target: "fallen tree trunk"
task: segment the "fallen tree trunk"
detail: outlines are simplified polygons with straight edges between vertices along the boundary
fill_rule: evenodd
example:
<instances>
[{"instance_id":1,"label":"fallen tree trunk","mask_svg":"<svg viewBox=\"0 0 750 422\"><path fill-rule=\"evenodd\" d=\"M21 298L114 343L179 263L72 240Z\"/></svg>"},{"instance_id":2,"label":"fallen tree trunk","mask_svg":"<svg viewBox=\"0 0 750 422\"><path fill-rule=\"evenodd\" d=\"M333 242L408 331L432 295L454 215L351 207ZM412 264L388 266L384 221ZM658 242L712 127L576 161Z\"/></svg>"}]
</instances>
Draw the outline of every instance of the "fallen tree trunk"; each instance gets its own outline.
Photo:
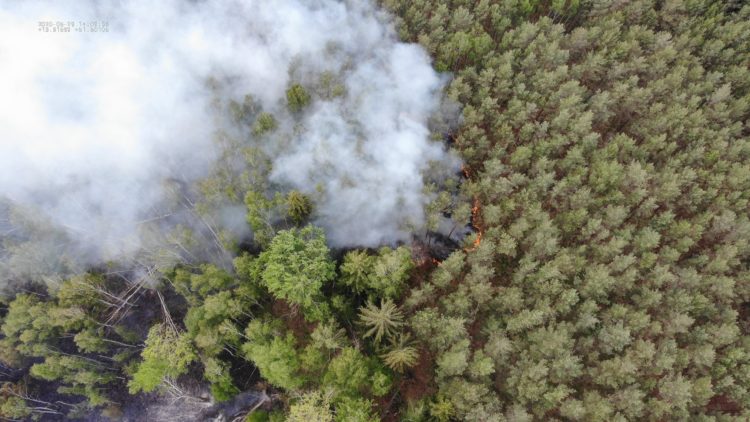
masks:
<instances>
[{"instance_id":1,"label":"fallen tree trunk","mask_svg":"<svg viewBox=\"0 0 750 422\"><path fill-rule=\"evenodd\" d=\"M201 411L198 419L202 421L217 420L230 421L235 417L243 413L250 413L264 404L271 401L271 397L268 396L265 391L245 391L237 395L232 399L226 402L217 403Z\"/></svg>"}]
</instances>

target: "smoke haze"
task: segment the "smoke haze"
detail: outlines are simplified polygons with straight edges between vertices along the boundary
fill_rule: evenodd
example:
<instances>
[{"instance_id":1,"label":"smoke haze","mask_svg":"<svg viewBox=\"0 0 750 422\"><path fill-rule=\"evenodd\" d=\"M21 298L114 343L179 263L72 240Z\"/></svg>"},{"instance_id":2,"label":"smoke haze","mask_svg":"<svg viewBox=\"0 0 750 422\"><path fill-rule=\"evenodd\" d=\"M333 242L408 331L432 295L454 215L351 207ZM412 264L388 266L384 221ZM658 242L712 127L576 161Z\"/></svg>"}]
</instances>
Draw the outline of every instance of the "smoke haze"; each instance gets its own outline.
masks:
<instances>
[{"instance_id":1,"label":"smoke haze","mask_svg":"<svg viewBox=\"0 0 750 422\"><path fill-rule=\"evenodd\" d=\"M316 198L313 222L325 228L332 246L374 246L408 239L410 229L424 224L423 174L431 160L452 171L458 165L439 142L429 141L428 119L438 108L443 80L432 70L428 55L417 46L399 42L386 15L367 2L345 1L146 1L137 0L120 2L0 2L0 199L38 213L74 242L61 248L61 253L109 260L136 252L144 243L139 229L143 221L158 217L166 179L190 183L206 176L218 155L213 135L220 129L261 146L273 162L270 180L281 190L297 189ZM211 114L217 93L207 85L208 77L222 82L220 101L240 101L248 93L279 121L275 137L254 140L249 130L222 127L227 122ZM325 73L334 76L343 94L314 100L299 116L286 110L286 89L293 83L313 87ZM107 22L108 32L39 32L39 22ZM7 236L15 227L7 213L1 227Z\"/></svg>"}]
</instances>

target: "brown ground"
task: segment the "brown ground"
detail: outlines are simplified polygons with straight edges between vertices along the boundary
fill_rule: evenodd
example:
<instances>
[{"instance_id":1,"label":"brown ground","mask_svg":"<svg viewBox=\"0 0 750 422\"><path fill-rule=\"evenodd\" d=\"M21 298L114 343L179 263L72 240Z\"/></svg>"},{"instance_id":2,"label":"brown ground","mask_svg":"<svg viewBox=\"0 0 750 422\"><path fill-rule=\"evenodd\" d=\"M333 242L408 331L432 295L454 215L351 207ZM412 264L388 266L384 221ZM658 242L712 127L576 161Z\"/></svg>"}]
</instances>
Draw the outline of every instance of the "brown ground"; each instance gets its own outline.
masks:
<instances>
[{"instance_id":1,"label":"brown ground","mask_svg":"<svg viewBox=\"0 0 750 422\"><path fill-rule=\"evenodd\" d=\"M307 343L310 333L315 329L315 324L307 322L300 311L294 307L290 306L286 301L277 298L272 305L272 314L277 317L283 320L287 328L292 331L298 341L303 344Z\"/></svg>"},{"instance_id":2,"label":"brown ground","mask_svg":"<svg viewBox=\"0 0 750 422\"><path fill-rule=\"evenodd\" d=\"M717 395L712 398L709 402L706 407L710 411L715 411L723 413L732 414L739 414L743 410L741 406L737 403L724 395Z\"/></svg>"},{"instance_id":3,"label":"brown ground","mask_svg":"<svg viewBox=\"0 0 750 422\"><path fill-rule=\"evenodd\" d=\"M414 367L410 368L409 373L410 376L402 383L400 390L402 397L408 402L413 402L430 395L434 394L436 390L433 380L434 364L431 354L424 350L420 350L420 355L419 359Z\"/></svg>"}]
</instances>

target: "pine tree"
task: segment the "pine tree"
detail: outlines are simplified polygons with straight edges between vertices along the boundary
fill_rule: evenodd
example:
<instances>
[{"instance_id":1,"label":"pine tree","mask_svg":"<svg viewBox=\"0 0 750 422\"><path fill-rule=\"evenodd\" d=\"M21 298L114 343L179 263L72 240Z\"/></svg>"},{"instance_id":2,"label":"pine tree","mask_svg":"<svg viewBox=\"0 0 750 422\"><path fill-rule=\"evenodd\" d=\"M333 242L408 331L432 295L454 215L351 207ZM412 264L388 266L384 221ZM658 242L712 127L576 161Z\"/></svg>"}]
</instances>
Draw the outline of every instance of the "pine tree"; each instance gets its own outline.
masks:
<instances>
[{"instance_id":1,"label":"pine tree","mask_svg":"<svg viewBox=\"0 0 750 422\"><path fill-rule=\"evenodd\" d=\"M387 366L397 372L403 372L406 368L411 367L416 363L419 356L419 353L416 348L411 345L410 336L402 334L388 347L388 351L382 354L381 357Z\"/></svg>"},{"instance_id":2,"label":"pine tree","mask_svg":"<svg viewBox=\"0 0 750 422\"><path fill-rule=\"evenodd\" d=\"M364 337L374 337L375 342L380 342L383 337L393 335L403 324L403 314L393 302L389 299L383 299L379 307L370 302L360 309L359 317L361 324L369 329L364 333Z\"/></svg>"}]
</instances>

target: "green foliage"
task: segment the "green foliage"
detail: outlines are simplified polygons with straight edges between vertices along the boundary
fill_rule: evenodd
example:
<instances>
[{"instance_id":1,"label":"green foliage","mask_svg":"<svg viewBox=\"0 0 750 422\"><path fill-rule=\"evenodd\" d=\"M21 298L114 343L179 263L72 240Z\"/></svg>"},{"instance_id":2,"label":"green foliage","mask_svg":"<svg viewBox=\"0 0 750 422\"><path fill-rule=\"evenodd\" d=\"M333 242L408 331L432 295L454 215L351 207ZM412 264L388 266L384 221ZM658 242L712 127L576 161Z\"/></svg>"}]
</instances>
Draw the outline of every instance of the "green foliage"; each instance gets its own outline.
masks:
<instances>
[{"instance_id":1,"label":"green foliage","mask_svg":"<svg viewBox=\"0 0 750 422\"><path fill-rule=\"evenodd\" d=\"M12 420L26 420L30 419L33 413L33 409L28 405L24 399L20 397L14 390L15 386L9 383L4 383L0 395L0 417Z\"/></svg>"},{"instance_id":2,"label":"green foliage","mask_svg":"<svg viewBox=\"0 0 750 422\"><path fill-rule=\"evenodd\" d=\"M369 279L373 269L375 258L369 255L366 251L360 250L354 250L347 253L344 257L343 262L339 268L341 275L341 281L353 290L358 293L364 292L369 286Z\"/></svg>"},{"instance_id":3,"label":"green foliage","mask_svg":"<svg viewBox=\"0 0 750 422\"><path fill-rule=\"evenodd\" d=\"M306 394L290 406L289 414L286 420L288 422L308 422L312 421L321 422L334 422L334 415L331 409L330 401L329 397L318 391L314 391Z\"/></svg>"},{"instance_id":4,"label":"green foliage","mask_svg":"<svg viewBox=\"0 0 750 422\"><path fill-rule=\"evenodd\" d=\"M323 323L319 323L315 329L311 334L311 343L318 348L334 351L343 348L347 342L345 330L339 326L335 320L334 320Z\"/></svg>"},{"instance_id":5,"label":"green foliage","mask_svg":"<svg viewBox=\"0 0 750 422\"><path fill-rule=\"evenodd\" d=\"M424 399L407 403L406 408L402 412L402 422L427 422L427 406Z\"/></svg>"},{"instance_id":6,"label":"green foliage","mask_svg":"<svg viewBox=\"0 0 750 422\"><path fill-rule=\"evenodd\" d=\"M368 282L369 287L373 289L379 297L385 297L394 299L400 296L402 292L414 266L410 249L404 246L401 246L395 249L384 247L379 250L378 257L374 262Z\"/></svg>"},{"instance_id":7,"label":"green foliage","mask_svg":"<svg viewBox=\"0 0 750 422\"><path fill-rule=\"evenodd\" d=\"M35 377L49 381L58 381L64 384L57 391L66 394L83 395L87 400L88 405L94 407L109 403L109 399L105 395L106 390L104 387L115 380L115 375L107 370L105 365L95 360L77 356L66 356L58 354L46 356L42 363L34 364L30 369L30 374Z\"/></svg>"},{"instance_id":8,"label":"green foliage","mask_svg":"<svg viewBox=\"0 0 750 422\"><path fill-rule=\"evenodd\" d=\"M235 277L213 265L203 265L198 270L188 271L181 269L176 270L173 284L178 292L184 296L190 304L183 321L187 330L185 335L192 343L198 353L204 368L204 379L211 383L211 391L215 400L220 401L228 400L239 392L230 375L230 364L220 360L219 356L226 351L237 351L242 343L242 327L246 322L261 293L251 268L256 260L248 256L236 258L234 264L239 277Z\"/></svg>"},{"instance_id":9,"label":"green foliage","mask_svg":"<svg viewBox=\"0 0 750 422\"><path fill-rule=\"evenodd\" d=\"M311 213L313 208L310 199L305 195L295 190L290 192L287 196L286 200L287 206L287 214L294 222L298 224L306 220Z\"/></svg>"},{"instance_id":10,"label":"green foliage","mask_svg":"<svg viewBox=\"0 0 750 422\"><path fill-rule=\"evenodd\" d=\"M262 376L272 384L279 387L292 390L301 386L304 380L299 373L300 367L300 360L296 350L296 343L291 333L284 334L280 328L280 324L275 321L252 320L245 331L247 342L243 344L242 349L247 359L252 361L258 368Z\"/></svg>"},{"instance_id":11,"label":"green foliage","mask_svg":"<svg viewBox=\"0 0 750 422\"><path fill-rule=\"evenodd\" d=\"M294 113L298 112L305 108L311 101L311 96L303 86L299 84L294 84L286 91L287 105L290 111Z\"/></svg>"},{"instance_id":12,"label":"green foliage","mask_svg":"<svg viewBox=\"0 0 750 422\"><path fill-rule=\"evenodd\" d=\"M416 348L411 345L410 336L401 334L389 347L386 353L381 354L381 357L387 366L397 372L403 372L405 368L412 367L417 361L419 357L419 353Z\"/></svg>"},{"instance_id":13,"label":"green foliage","mask_svg":"<svg viewBox=\"0 0 750 422\"><path fill-rule=\"evenodd\" d=\"M229 103L228 107L230 115L235 123L239 124L248 122L259 110L259 105L250 94L244 96L242 104L232 99Z\"/></svg>"},{"instance_id":14,"label":"green foliage","mask_svg":"<svg viewBox=\"0 0 750 422\"><path fill-rule=\"evenodd\" d=\"M269 413L263 410L255 410L247 415L246 419L245 417L245 422L268 422L269 420Z\"/></svg>"},{"instance_id":15,"label":"green foliage","mask_svg":"<svg viewBox=\"0 0 750 422\"><path fill-rule=\"evenodd\" d=\"M374 337L375 342L380 342L384 336L393 336L403 324L403 314L393 302L389 299L384 299L378 307L370 302L360 309L359 317L361 324L369 329L364 333L364 337Z\"/></svg>"},{"instance_id":16,"label":"green foliage","mask_svg":"<svg viewBox=\"0 0 750 422\"><path fill-rule=\"evenodd\" d=\"M1 401L0 408L0 416L14 420L23 420L31 416L32 412L26 404L24 400L17 397L10 397Z\"/></svg>"},{"instance_id":17,"label":"green foliage","mask_svg":"<svg viewBox=\"0 0 750 422\"><path fill-rule=\"evenodd\" d=\"M372 410L373 403L369 400L361 398L344 398L338 402L336 406L335 417L336 422L378 422L380 419Z\"/></svg>"},{"instance_id":18,"label":"green foliage","mask_svg":"<svg viewBox=\"0 0 750 422\"><path fill-rule=\"evenodd\" d=\"M74 337L74 341L77 347L81 352L90 353L102 353L107 351L109 347L101 331L93 328L89 328L79 332Z\"/></svg>"},{"instance_id":19,"label":"green foliage","mask_svg":"<svg viewBox=\"0 0 750 422\"><path fill-rule=\"evenodd\" d=\"M323 378L323 385L330 386L336 391L336 395L347 396L355 396L364 387L368 380L369 372L368 362L359 350L349 347L344 349L331 361Z\"/></svg>"},{"instance_id":20,"label":"green foliage","mask_svg":"<svg viewBox=\"0 0 750 422\"><path fill-rule=\"evenodd\" d=\"M370 377L370 391L374 397L381 397L386 395L393 388L393 380L390 374L378 365L373 365L373 371Z\"/></svg>"},{"instance_id":21,"label":"green foliage","mask_svg":"<svg viewBox=\"0 0 750 422\"><path fill-rule=\"evenodd\" d=\"M443 422L449 421L454 415L455 411L453 406L450 401L443 398L438 398L437 400L431 403L429 407L429 411L430 415L438 421Z\"/></svg>"},{"instance_id":22,"label":"green foliage","mask_svg":"<svg viewBox=\"0 0 750 422\"><path fill-rule=\"evenodd\" d=\"M273 115L269 113L264 112L259 114L252 128L252 132L254 136L260 136L269 132L275 130L278 124L276 120Z\"/></svg>"},{"instance_id":23,"label":"green foliage","mask_svg":"<svg viewBox=\"0 0 750 422\"><path fill-rule=\"evenodd\" d=\"M450 213L457 226L470 222L477 232L430 273L428 261L416 268L410 247L347 251L339 268L339 279L322 231L313 227L284 229L307 222L314 211L311 198L299 192L278 193L268 180L273 161L265 153L270 138L281 147L291 141L278 131L279 122L250 97L217 105L247 138L216 133L220 161L197 187L199 202L191 209L210 234L209 246L200 230L176 227L169 240L178 251L143 252L166 276L162 305L186 331L160 323L150 329L139 363L131 363L132 345L144 336L124 314L146 306L154 296L114 285L110 276L87 273L58 282L49 272L66 261L33 235L34 215L11 216L25 220L23 240L3 239L0 252L14 258L32 250L44 265L16 262L17 274L0 267L0 278L15 281L50 281L48 294L20 294L8 301L1 326L0 361L30 374L28 383L53 382L60 393L85 397L73 411L91 415L92 407L107 405L123 370L131 375L130 392L154 391L165 377L176 377L200 366L216 400L228 400L239 391L232 378L239 358L250 360L290 406L288 415L255 411L246 420L375 421L380 413L407 421L508 421L556 419L582 421L668 420L747 420L750 406L750 324L748 320L750 243L750 140L750 5L712 0L603 2L570 0L428 1L385 0L401 38L424 45L438 69L453 75L444 96L461 106L461 126L455 129L436 116L431 129L449 134L464 164L462 185L454 179L441 188L427 178L425 218L431 231ZM244 201L258 256L242 255L234 261L234 272L195 262L196 250L223 263L224 248L240 253L238 240L212 225L220 211ZM309 88L293 83L286 92L289 114L298 119L313 100L325 102L346 94L341 81L345 74L304 74ZM0 417L27 420L49 410L31 397L5 387L0 392ZM179 187L172 187L178 204L190 201ZM409 402L414 387L422 387L418 400ZM65 244L64 233L54 235L55 244ZM186 261L171 271L175 259Z\"/></svg>"},{"instance_id":24,"label":"green foliage","mask_svg":"<svg viewBox=\"0 0 750 422\"><path fill-rule=\"evenodd\" d=\"M750 7L709 0L664 2L640 0L623 3L563 1L516 1L438 2L390 0L383 3L396 14L400 36L424 45L439 67L454 74L446 95L463 104L463 125L453 136L468 179L461 190L473 198L472 224L478 232L464 251L455 252L403 301L410 331L434 356L438 400L431 406L432 417L439 420L540 420L558 417L568 420L729 420L727 408L750 408L750 385L744 379L750 364L747 323L748 282L750 177L747 121L750 111ZM718 410L717 403L733 403Z\"/></svg>"},{"instance_id":25,"label":"green foliage","mask_svg":"<svg viewBox=\"0 0 750 422\"><path fill-rule=\"evenodd\" d=\"M264 194L255 190L248 190L245 195L244 202L248 211L246 217L248 223L252 229L255 242L263 247L267 246L276 233L276 230L272 223L273 219L278 215L278 209L284 205L285 199L282 195L277 193L273 197L269 198Z\"/></svg>"},{"instance_id":26,"label":"green foliage","mask_svg":"<svg viewBox=\"0 0 750 422\"><path fill-rule=\"evenodd\" d=\"M140 391L149 392L154 391L162 382L165 377L174 378L188 371L188 365L197 359L192 344L185 333L178 333L171 327L166 324L158 324L151 327L148 333L144 348L141 353L142 360L128 384L131 395Z\"/></svg>"},{"instance_id":27,"label":"green foliage","mask_svg":"<svg viewBox=\"0 0 750 422\"><path fill-rule=\"evenodd\" d=\"M330 100L334 98L344 96L346 93L346 89L337 76L331 72L326 71L321 74L317 90L319 96L324 99Z\"/></svg>"},{"instance_id":28,"label":"green foliage","mask_svg":"<svg viewBox=\"0 0 750 422\"><path fill-rule=\"evenodd\" d=\"M188 337L192 339L196 347L209 356L217 355L225 347L230 346L234 347L238 346L240 339L240 332L233 322L242 317L246 303L243 299L235 296L233 291L225 291L206 297L201 306L191 307L185 317L185 323Z\"/></svg>"},{"instance_id":29,"label":"green foliage","mask_svg":"<svg viewBox=\"0 0 750 422\"><path fill-rule=\"evenodd\" d=\"M229 364L221 361L215 358L204 358L204 378L211 383L210 387L213 398L218 402L229 400L241 391L233 384L232 378L229 372Z\"/></svg>"},{"instance_id":30,"label":"green foliage","mask_svg":"<svg viewBox=\"0 0 750 422\"><path fill-rule=\"evenodd\" d=\"M377 256L371 256L366 251L358 250L351 251L346 254L340 268L342 281L357 293L367 292L371 297L379 297L397 298L402 292L414 266L410 248L402 246L395 249L384 247L379 250Z\"/></svg>"},{"instance_id":31,"label":"green foliage","mask_svg":"<svg viewBox=\"0 0 750 422\"><path fill-rule=\"evenodd\" d=\"M101 301L98 292L106 288L104 279L101 275L89 273L75 276L62 282L55 293L58 304L62 307L76 307L84 309L90 313L95 314L106 308L106 304Z\"/></svg>"},{"instance_id":32,"label":"green foliage","mask_svg":"<svg viewBox=\"0 0 750 422\"><path fill-rule=\"evenodd\" d=\"M260 261L255 256L245 253L233 260L233 265L235 269L238 279L244 283L252 285L260 281L262 270L262 262Z\"/></svg>"},{"instance_id":33,"label":"green foliage","mask_svg":"<svg viewBox=\"0 0 750 422\"><path fill-rule=\"evenodd\" d=\"M213 265L200 265L199 272L193 272L180 268L176 269L173 281L176 290L192 304L196 304L210 295L217 292L223 291L235 284L234 278L227 272Z\"/></svg>"},{"instance_id":34,"label":"green foliage","mask_svg":"<svg viewBox=\"0 0 750 422\"><path fill-rule=\"evenodd\" d=\"M0 342L1 357L4 362L28 373L36 379L57 383L59 393L83 396L85 400L79 403L79 407L86 410L109 403L108 392L117 378L118 365L126 363L132 355L132 348L122 334L122 326L105 327L97 322L107 315L112 305L108 302L117 297L115 293L109 291L113 286L101 275L87 273L65 280L56 287L54 297L44 297L40 295L21 294L8 304L8 309L1 327L3 338ZM44 412L61 413L53 408L42 409L30 399L29 406L33 413ZM20 411L20 401L13 400L6 405ZM111 362L105 359L112 355Z\"/></svg>"},{"instance_id":35,"label":"green foliage","mask_svg":"<svg viewBox=\"0 0 750 422\"><path fill-rule=\"evenodd\" d=\"M268 249L262 253L260 258L263 262L262 280L264 284L275 297L286 300L290 303L301 307L306 317L315 320L321 320L328 314L327 307L321 292L323 285L333 279L335 275L335 264L331 259L325 241L325 237L321 229L310 226L304 228L280 231L272 241Z\"/></svg>"},{"instance_id":36,"label":"green foliage","mask_svg":"<svg viewBox=\"0 0 750 422\"><path fill-rule=\"evenodd\" d=\"M0 342L4 344L4 349L16 351L20 356L14 353L4 357L4 361L13 364L19 364L22 355L33 356L45 356L48 352L47 341L55 338L61 332L56 320L50 318L49 310L51 306L34 295L20 294L9 304L7 314L4 319L1 327L4 337Z\"/></svg>"},{"instance_id":37,"label":"green foliage","mask_svg":"<svg viewBox=\"0 0 750 422\"><path fill-rule=\"evenodd\" d=\"M437 365L436 376L440 379L463 374L468 367L468 361L470 353L468 340L463 340L454 344L441 354L437 360Z\"/></svg>"},{"instance_id":38,"label":"green foliage","mask_svg":"<svg viewBox=\"0 0 750 422\"><path fill-rule=\"evenodd\" d=\"M324 372L327 364L330 360L332 354L330 350L326 350L313 343L311 343L302 350L300 354L300 358L301 368L303 368L306 375L306 380L316 383L320 381L319 375Z\"/></svg>"}]
</instances>

